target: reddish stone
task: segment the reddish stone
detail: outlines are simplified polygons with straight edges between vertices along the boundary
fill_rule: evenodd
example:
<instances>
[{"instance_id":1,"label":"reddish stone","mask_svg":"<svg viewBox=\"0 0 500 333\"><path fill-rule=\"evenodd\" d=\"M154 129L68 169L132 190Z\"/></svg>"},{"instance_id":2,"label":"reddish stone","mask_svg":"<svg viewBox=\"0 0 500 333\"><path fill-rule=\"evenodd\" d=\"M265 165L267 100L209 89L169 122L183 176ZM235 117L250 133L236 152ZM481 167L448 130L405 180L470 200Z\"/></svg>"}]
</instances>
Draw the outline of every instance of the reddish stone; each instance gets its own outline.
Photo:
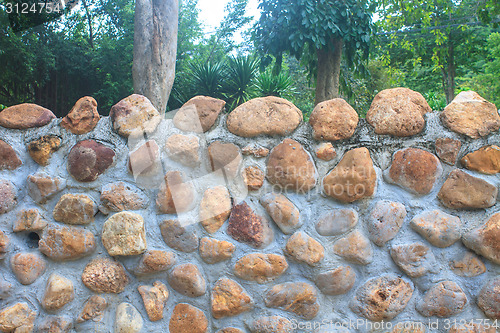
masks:
<instances>
[{"instance_id":1,"label":"reddish stone","mask_svg":"<svg viewBox=\"0 0 500 333\"><path fill-rule=\"evenodd\" d=\"M13 184L9 181L4 179L0 179L0 214L6 213L13 209L18 203L17 198L16 190Z\"/></svg>"},{"instance_id":2,"label":"reddish stone","mask_svg":"<svg viewBox=\"0 0 500 333\"><path fill-rule=\"evenodd\" d=\"M81 277L82 281L87 288L97 293L119 293L123 291L129 282L129 279L122 264L114 260L106 258L96 258L86 265Z\"/></svg>"},{"instance_id":3,"label":"reddish stone","mask_svg":"<svg viewBox=\"0 0 500 333\"><path fill-rule=\"evenodd\" d=\"M27 210L23 210L18 213L18 217L13 226L13 232L32 231L40 231L44 229L47 225L47 221L44 220L37 209L31 209Z\"/></svg>"},{"instance_id":4,"label":"reddish stone","mask_svg":"<svg viewBox=\"0 0 500 333\"><path fill-rule=\"evenodd\" d=\"M246 145L242 150L243 155L252 155L257 158L259 158L266 157L269 153L269 149L260 146L254 145Z\"/></svg>"},{"instance_id":5,"label":"reddish stone","mask_svg":"<svg viewBox=\"0 0 500 333\"><path fill-rule=\"evenodd\" d=\"M13 170L17 168L22 165L22 162L13 148L6 142L2 140L0 140L0 170L4 170L5 169L9 170Z\"/></svg>"},{"instance_id":6,"label":"reddish stone","mask_svg":"<svg viewBox=\"0 0 500 333\"><path fill-rule=\"evenodd\" d=\"M11 258L11 268L16 277L21 284L26 285L32 284L39 277L44 273L46 266L46 262L40 254L34 253L18 253Z\"/></svg>"},{"instance_id":7,"label":"reddish stone","mask_svg":"<svg viewBox=\"0 0 500 333\"><path fill-rule=\"evenodd\" d=\"M88 96L86 96L79 99L67 115L61 120L60 125L67 130L75 134L79 135L87 133L93 130L99 121L100 120L100 116L97 110L97 103L95 99Z\"/></svg>"},{"instance_id":8,"label":"reddish stone","mask_svg":"<svg viewBox=\"0 0 500 333\"><path fill-rule=\"evenodd\" d=\"M75 146L73 146L68 156L68 171L75 179L81 182L89 182L94 181L113 164L115 157L115 152L111 149L93 140L86 140L78 142Z\"/></svg>"},{"instance_id":9,"label":"reddish stone","mask_svg":"<svg viewBox=\"0 0 500 333\"><path fill-rule=\"evenodd\" d=\"M276 285L269 290L267 292L265 296L265 305L268 307L281 309L293 313L302 318L308 320L313 319L318 314L320 307L317 297L317 292L314 286L307 283L299 282L295 283L289 282Z\"/></svg>"},{"instance_id":10,"label":"reddish stone","mask_svg":"<svg viewBox=\"0 0 500 333\"><path fill-rule=\"evenodd\" d=\"M250 191L255 191L261 188L263 184L265 175L264 174L262 170L257 166L248 166L250 167L245 168L243 172L243 179L247 187Z\"/></svg>"},{"instance_id":11,"label":"reddish stone","mask_svg":"<svg viewBox=\"0 0 500 333\"><path fill-rule=\"evenodd\" d=\"M136 187L122 182L117 182L104 185L101 190L101 197L100 195L101 205L100 210L106 214L110 212L118 212L126 210L137 210L146 208L148 203L148 199L142 191Z\"/></svg>"},{"instance_id":12,"label":"reddish stone","mask_svg":"<svg viewBox=\"0 0 500 333\"><path fill-rule=\"evenodd\" d=\"M337 98L322 102L316 105L309 118L309 122L313 130L313 136L315 140L336 141L350 138L354 134L359 118L357 113L343 98Z\"/></svg>"},{"instance_id":13,"label":"reddish stone","mask_svg":"<svg viewBox=\"0 0 500 333\"><path fill-rule=\"evenodd\" d=\"M143 275L152 274L165 271L171 267L176 261L176 255L172 252L156 250L150 250L144 254L134 270L135 275Z\"/></svg>"},{"instance_id":14,"label":"reddish stone","mask_svg":"<svg viewBox=\"0 0 500 333\"><path fill-rule=\"evenodd\" d=\"M188 253L193 252L197 249L199 244L199 240L195 229L193 225L189 225L185 226L181 225L178 220L165 220L160 224L160 228L161 234L166 244L170 247L176 250Z\"/></svg>"},{"instance_id":15,"label":"reddish stone","mask_svg":"<svg viewBox=\"0 0 500 333\"><path fill-rule=\"evenodd\" d=\"M185 175L179 171L170 171L167 172L161 185L157 196L156 203L159 211L164 214L174 214L188 211L192 208L194 200L194 193L193 186L189 183L185 183L183 179Z\"/></svg>"},{"instance_id":16,"label":"reddish stone","mask_svg":"<svg viewBox=\"0 0 500 333\"><path fill-rule=\"evenodd\" d=\"M39 251L53 260L76 260L88 255L95 251L96 245L94 236L91 232L79 227L61 226L54 224L45 228L39 241Z\"/></svg>"},{"instance_id":17,"label":"reddish stone","mask_svg":"<svg viewBox=\"0 0 500 333\"><path fill-rule=\"evenodd\" d=\"M44 204L45 202L56 194L62 191L66 186L66 180L62 178L56 177L51 177L42 173L38 173L33 175L29 175L27 178L28 193L33 200L38 203Z\"/></svg>"},{"instance_id":18,"label":"reddish stone","mask_svg":"<svg viewBox=\"0 0 500 333\"><path fill-rule=\"evenodd\" d=\"M224 108L226 103L223 100L205 96L197 96L192 98L182 106L178 112L175 115L173 119L174 126L184 131L190 131L199 133L206 132L211 129L220 114Z\"/></svg>"},{"instance_id":19,"label":"reddish stone","mask_svg":"<svg viewBox=\"0 0 500 333\"><path fill-rule=\"evenodd\" d=\"M487 220L485 224L475 229L469 231L463 235L462 240L463 244L477 253L499 265L500 265L500 212L494 214Z\"/></svg>"},{"instance_id":20,"label":"reddish stone","mask_svg":"<svg viewBox=\"0 0 500 333\"><path fill-rule=\"evenodd\" d=\"M483 147L473 152L468 154L461 159L461 164L465 166L469 170L477 171L484 174L496 174L500 172L500 147L495 145Z\"/></svg>"},{"instance_id":21,"label":"reddish stone","mask_svg":"<svg viewBox=\"0 0 500 333\"><path fill-rule=\"evenodd\" d=\"M337 155L337 154L332 144L328 142L329 143L323 143L319 145L316 151L316 157L320 159L326 161L330 161L334 159Z\"/></svg>"},{"instance_id":22,"label":"reddish stone","mask_svg":"<svg viewBox=\"0 0 500 333\"><path fill-rule=\"evenodd\" d=\"M451 165L455 165L461 146L461 140L456 140L449 138L438 138L435 143L435 147L437 156L445 163Z\"/></svg>"},{"instance_id":23,"label":"reddish stone","mask_svg":"<svg viewBox=\"0 0 500 333\"><path fill-rule=\"evenodd\" d=\"M5 255L8 249L10 241L8 237L6 236L4 232L0 230L0 259L4 258Z\"/></svg>"},{"instance_id":24,"label":"reddish stone","mask_svg":"<svg viewBox=\"0 0 500 333\"><path fill-rule=\"evenodd\" d=\"M184 303L178 303L174 308L169 324L169 331L173 333L204 333L208 332L208 321L204 313L199 309L191 305Z\"/></svg>"},{"instance_id":25,"label":"reddish stone","mask_svg":"<svg viewBox=\"0 0 500 333\"><path fill-rule=\"evenodd\" d=\"M490 318L495 320L500 319L500 277L496 277L485 284L481 290L478 296L478 305L481 310Z\"/></svg>"},{"instance_id":26,"label":"reddish stone","mask_svg":"<svg viewBox=\"0 0 500 333\"><path fill-rule=\"evenodd\" d=\"M431 287L424 295L420 302L416 306L417 311L424 316L428 317L435 316L442 318L446 318L457 315L463 311L468 302L467 297L461 288L454 281L443 281Z\"/></svg>"},{"instance_id":27,"label":"reddish stone","mask_svg":"<svg viewBox=\"0 0 500 333\"><path fill-rule=\"evenodd\" d=\"M233 207L229 219L227 233L234 239L240 242L242 242L256 248L262 248L267 246L274 238L273 232L269 225L268 221L262 216L257 215L246 202L243 202Z\"/></svg>"},{"instance_id":28,"label":"reddish stone","mask_svg":"<svg viewBox=\"0 0 500 333\"><path fill-rule=\"evenodd\" d=\"M211 293L211 311L214 318L219 319L224 317L235 316L241 313L251 310L254 306L254 301L248 294L243 287L233 280L226 278L220 278L215 284Z\"/></svg>"},{"instance_id":29,"label":"reddish stone","mask_svg":"<svg viewBox=\"0 0 500 333\"><path fill-rule=\"evenodd\" d=\"M56 117L51 111L36 104L25 103L23 104L15 105L7 108L0 112L0 126L15 129L25 129L44 126L52 121Z\"/></svg>"},{"instance_id":30,"label":"reddish stone","mask_svg":"<svg viewBox=\"0 0 500 333\"><path fill-rule=\"evenodd\" d=\"M240 166L242 159L241 153L239 147L231 143L226 143L219 141L215 141L208 146L208 153L210 165L212 171L216 171L221 170L226 177L233 178L237 176L238 170Z\"/></svg>"},{"instance_id":31,"label":"reddish stone","mask_svg":"<svg viewBox=\"0 0 500 333\"><path fill-rule=\"evenodd\" d=\"M135 150L129 154L128 169L136 178L141 175L146 175L155 173L161 170L160 154L158 144L153 140L149 140L140 146Z\"/></svg>"}]
</instances>

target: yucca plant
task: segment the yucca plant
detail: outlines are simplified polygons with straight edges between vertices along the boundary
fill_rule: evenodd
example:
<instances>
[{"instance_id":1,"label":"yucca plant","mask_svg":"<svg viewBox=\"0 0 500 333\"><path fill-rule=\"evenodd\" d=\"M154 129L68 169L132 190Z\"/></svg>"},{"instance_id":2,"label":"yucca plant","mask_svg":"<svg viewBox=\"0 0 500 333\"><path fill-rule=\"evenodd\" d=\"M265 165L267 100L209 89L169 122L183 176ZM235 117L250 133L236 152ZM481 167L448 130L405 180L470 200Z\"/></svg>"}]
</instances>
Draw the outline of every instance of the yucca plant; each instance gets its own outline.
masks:
<instances>
[{"instance_id":1,"label":"yucca plant","mask_svg":"<svg viewBox=\"0 0 500 333\"><path fill-rule=\"evenodd\" d=\"M227 64L227 75L222 86L223 94L227 103L227 109L232 110L239 105L253 98L255 94L255 87L254 82L259 66L259 61L251 56L241 56L239 57L229 57Z\"/></svg>"},{"instance_id":2,"label":"yucca plant","mask_svg":"<svg viewBox=\"0 0 500 333\"><path fill-rule=\"evenodd\" d=\"M203 95L218 98L223 97L222 89L222 85L226 77L226 69L223 63L214 63L208 62L202 63L198 62L190 63L190 68L187 81L195 95Z\"/></svg>"},{"instance_id":3,"label":"yucca plant","mask_svg":"<svg viewBox=\"0 0 500 333\"><path fill-rule=\"evenodd\" d=\"M255 81L256 91L259 96L270 96L285 97L290 96L293 90L292 88L293 82L290 76L282 72L275 76L271 71L266 71L261 73L257 77Z\"/></svg>"}]
</instances>

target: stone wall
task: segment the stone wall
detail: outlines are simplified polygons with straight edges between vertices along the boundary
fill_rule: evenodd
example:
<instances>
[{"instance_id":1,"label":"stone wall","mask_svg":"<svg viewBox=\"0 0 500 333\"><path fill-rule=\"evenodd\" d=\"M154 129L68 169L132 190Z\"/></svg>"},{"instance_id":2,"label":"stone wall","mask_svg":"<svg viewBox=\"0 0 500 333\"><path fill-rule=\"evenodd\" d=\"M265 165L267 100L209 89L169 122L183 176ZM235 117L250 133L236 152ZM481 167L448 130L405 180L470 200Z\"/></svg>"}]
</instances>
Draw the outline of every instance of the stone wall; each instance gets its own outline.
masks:
<instances>
[{"instance_id":1,"label":"stone wall","mask_svg":"<svg viewBox=\"0 0 500 333\"><path fill-rule=\"evenodd\" d=\"M461 93L442 113L432 111L421 95L403 87L380 92L364 120L341 98L317 105L307 124L302 121L302 112L285 100L271 97L252 100L225 115L223 101L197 96L175 113L162 117L146 98L135 94L115 104L108 117L99 118L95 99L83 97L64 119L56 119L50 111L30 103L11 107L0 113L0 331L5 332L481 332L496 332L491 326L500 318L500 217L497 198L500 167L500 118L496 107L472 92ZM414 330L397 330L399 323L413 324ZM475 328L451 327L466 322Z\"/></svg>"}]
</instances>

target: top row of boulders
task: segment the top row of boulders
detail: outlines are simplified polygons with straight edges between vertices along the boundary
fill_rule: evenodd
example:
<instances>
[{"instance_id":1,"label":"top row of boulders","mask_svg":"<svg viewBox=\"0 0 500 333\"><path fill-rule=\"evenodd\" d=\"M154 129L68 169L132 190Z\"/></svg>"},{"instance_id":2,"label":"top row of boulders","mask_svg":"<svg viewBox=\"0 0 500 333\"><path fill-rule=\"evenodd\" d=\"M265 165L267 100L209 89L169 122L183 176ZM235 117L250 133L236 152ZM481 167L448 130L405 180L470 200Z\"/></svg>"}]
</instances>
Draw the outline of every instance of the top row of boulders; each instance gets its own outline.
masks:
<instances>
[{"instance_id":1,"label":"top row of boulders","mask_svg":"<svg viewBox=\"0 0 500 333\"><path fill-rule=\"evenodd\" d=\"M374 127L375 133L403 137L413 136L422 132L425 126L424 115L432 110L422 95L407 88L395 88L382 91L376 95L366 116L367 122ZM253 99L239 106L227 116L227 127L230 132L236 135L249 138L261 135L284 136L291 134L300 124L303 118L302 112L292 103L279 97L271 96ZM459 94L441 113L441 122L451 130L475 139L485 136L500 129L500 117L496 106L472 91L466 91ZM338 98L320 103L312 111L309 121L313 131L314 140L332 141L348 139L354 134L359 120L357 112L343 99ZM134 94L121 100L110 109L110 116L115 131L125 137L140 135L154 132L163 117L146 97ZM197 96L188 101L174 116L173 123L179 130L201 133L211 129L225 106L225 102L211 97ZM51 111L35 104L21 104L6 108L0 114L0 126L16 129L24 129L43 126L56 118ZM100 119L96 101L90 97L82 97L61 121L61 126L75 134L84 134L94 129Z\"/></svg>"}]
</instances>

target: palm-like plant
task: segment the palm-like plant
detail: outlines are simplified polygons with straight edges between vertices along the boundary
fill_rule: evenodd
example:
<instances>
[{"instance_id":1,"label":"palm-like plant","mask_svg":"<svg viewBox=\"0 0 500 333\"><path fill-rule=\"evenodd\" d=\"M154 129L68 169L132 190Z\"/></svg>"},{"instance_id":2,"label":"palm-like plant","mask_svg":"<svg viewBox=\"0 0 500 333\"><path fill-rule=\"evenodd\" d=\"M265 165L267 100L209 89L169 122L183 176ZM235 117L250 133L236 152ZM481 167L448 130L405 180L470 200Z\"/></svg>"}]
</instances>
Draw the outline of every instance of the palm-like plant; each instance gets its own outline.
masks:
<instances>
[{"instance_id":1,"label":"palm-like plant","mask_svg":"<svg viewBox=\"0 0 500 333\"><path fill-rule=\"evenodd\" d=\"M227 64L227 75L224 81L222 89L224 93L223 94L226 100L228 110L232 110L237 106L253 98L255 93L255 87L254 82L259 66L259 61L251 56L242 56L240 57L229 57Z\"/></svg>"},{"instance_id":2,"label":"palm-like plant","mask_svg":"<svg viewBox=\"0 0 500 333\"><path fill-rule=\"evenodd\" d=\"M191 86L190 88L194 91L196 95L203 95L218 98L223 97L222 89L222 85L226 76L226 67L221 63L215 63L207 62L203 63L195 62L190 64L189 76L187 79Z\"/></svg>"},{"instance_id":3,"label":"palm-like plant","mask_svg":"<svg viewBox=\"0 0 500 333\"><path fill-rule=\"evenodd\" d=\"M285 97L290 96L293 90L292 88L293 82L290 76L282 72L275 76L271 71L266 71L258 75L255 83L257 94L260 96L270 96Z\"/></svg>"}]
</instances>

